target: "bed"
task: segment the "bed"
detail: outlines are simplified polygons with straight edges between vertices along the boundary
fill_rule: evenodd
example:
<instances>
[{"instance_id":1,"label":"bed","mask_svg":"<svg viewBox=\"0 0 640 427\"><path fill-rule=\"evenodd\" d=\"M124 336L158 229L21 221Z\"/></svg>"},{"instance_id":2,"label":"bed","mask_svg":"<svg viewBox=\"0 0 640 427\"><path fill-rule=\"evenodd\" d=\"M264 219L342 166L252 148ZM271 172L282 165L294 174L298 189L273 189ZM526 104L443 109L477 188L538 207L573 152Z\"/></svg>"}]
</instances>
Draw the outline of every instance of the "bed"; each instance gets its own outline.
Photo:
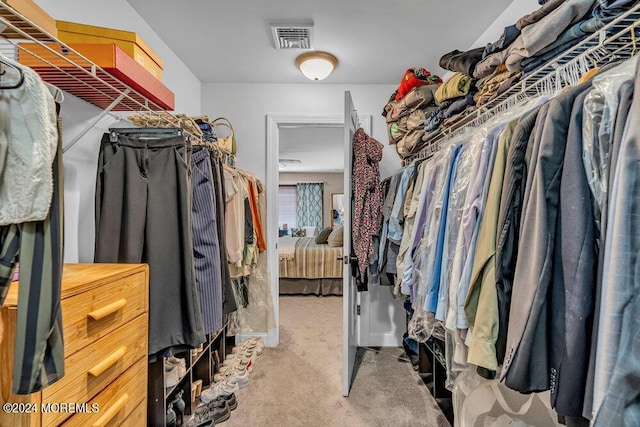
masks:
<instances>
[{"instance_id":1,"label":"bed","mask_svg":"<svg viewBox=\"0 0 640 427\"><path fill-rule=\"evenodd\" d=\"M284 236L279 238L279 272L280 294L342 295L343 281L343 266L342 261L343 247L331 247L327 244L315 244L315 237L294 237Z\"/></svg>"}]
</instances>

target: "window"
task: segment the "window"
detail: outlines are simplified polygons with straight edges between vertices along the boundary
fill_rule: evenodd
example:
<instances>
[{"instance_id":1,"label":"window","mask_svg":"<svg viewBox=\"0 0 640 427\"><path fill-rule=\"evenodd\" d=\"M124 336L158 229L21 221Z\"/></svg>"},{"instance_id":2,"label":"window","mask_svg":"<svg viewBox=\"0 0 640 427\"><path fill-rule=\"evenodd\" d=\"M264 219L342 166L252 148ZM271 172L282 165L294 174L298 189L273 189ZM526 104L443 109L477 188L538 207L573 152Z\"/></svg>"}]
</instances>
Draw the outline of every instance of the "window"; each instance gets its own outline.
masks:
<instances>
[{"instance_id":1,"label":"window","mask_svg":"<svg viewBox=\"0 0 640 427\"><path fill-rule=\"evenodd\" d=\"M297 190L295 185L280 185L278 195L278 218L279 228L283 230L283 225L286 224L288 229L297 227Z\"/></svg>"}]
</instances>

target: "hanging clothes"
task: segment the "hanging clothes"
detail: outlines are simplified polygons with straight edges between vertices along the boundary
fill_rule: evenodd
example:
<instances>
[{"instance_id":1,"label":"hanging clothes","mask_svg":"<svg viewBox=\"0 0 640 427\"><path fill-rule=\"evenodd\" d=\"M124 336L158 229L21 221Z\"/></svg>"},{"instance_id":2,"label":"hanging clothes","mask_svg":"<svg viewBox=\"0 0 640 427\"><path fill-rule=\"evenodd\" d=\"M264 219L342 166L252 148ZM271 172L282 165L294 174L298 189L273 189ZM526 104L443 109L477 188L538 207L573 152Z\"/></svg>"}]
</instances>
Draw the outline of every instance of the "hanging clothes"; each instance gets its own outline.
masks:
<instances>
[{"instance_id":1,"label":"hanging clothes","mask_svg":"<svg viewBox=\"0 0 640 427\"><path fill-rule=\"evenodd\" d=\"M213 174L208 150L203 149L193 153L191 158L192 211L194 266L205 333L210 334L219 330L223 325L223 298L220 250L216 214L217 208L214 199Z\"/></svg>"},{"instance_id":2,"label":"hanging clothes","mask_svg":"<svg viewBox=\"0 0 640 427\"><path fill-rule=\"evenodd\" d=\"M382 157L383 145L379 142L365 133L360 127L355 133L353 139L353 173L352 178L354 211L353 216L353 228L352 233L353 251L358 260L358 269L360 280L366 284L367 272L374 249L373 236L379 234L379 229L382 205L382 195L380 187L380 174L378 165Z\"/></svg>"},{"instance_id":3,"label":"hanging clothes","mask_svg":"<svg viewBox=\"0 0 640 427\"><path fill-rule=\"evenodd\" d=\"M190 170L191 147L183 136L164 138L142 138L118 135L116 142L111 142L109 132L103 136L100 149L96 187L96 236L95 261L113 263L148 263L150 268L149 282L149 355L196 347L205 341L205 335L196 282L194 275Z\"/></svg>"},{"instance_id":4,"label":"hanging clothes","mask_svg":"<svg viewBox=\"0 0 640 427\"><path fill-rule=\"evenodd\" d=\"M3 113L0 119L0 201L0 226L45 220L48 215L54 188L52 166L57 152L58 138L56 107L54 99L45 84L36 72L4 57L1 59L22 73L24 82L16 88L1 88L0 93L0 109Z\"/></svg>"},{"instance_id":5,"label":"hanging clothes","mask_svg":"<svg viewBox=\"0 0 640 427\"><path fill-rule=\"evenodd\" d=\"M20 285L18 291L18 311L14 352L11 391L16 394L28 394L36 392L59 380L65 375L62 315L60 300L62 287L64 224L64 192L62 154L62 132L61 121L57 118L57 147L51 170L52 185L51 204L44 220L0 226L0 307L4 301L13 277L13 273L19 257L20 263ZM39 140L32 142L41 143L45 141ZM13 155L9 149L8 156Z\"/></svg>"},{"instance_id":6,"label":"hanging clothes","mask_svg":"<svg viewBox=\"0 0 640 427\"><path fill-rule=\"evenodd\" d=\"M226 244L226 234L225 229L226 219L226 194L224 176L224 168L223 163L219 156L211 156L214 179L214 183L216 210L216 217L217 233L219 238L221 275L223 290L223 313L228 314L237 311L237 306L233 292L233 286L230 275Z\"/></svg>"}]
</instances>

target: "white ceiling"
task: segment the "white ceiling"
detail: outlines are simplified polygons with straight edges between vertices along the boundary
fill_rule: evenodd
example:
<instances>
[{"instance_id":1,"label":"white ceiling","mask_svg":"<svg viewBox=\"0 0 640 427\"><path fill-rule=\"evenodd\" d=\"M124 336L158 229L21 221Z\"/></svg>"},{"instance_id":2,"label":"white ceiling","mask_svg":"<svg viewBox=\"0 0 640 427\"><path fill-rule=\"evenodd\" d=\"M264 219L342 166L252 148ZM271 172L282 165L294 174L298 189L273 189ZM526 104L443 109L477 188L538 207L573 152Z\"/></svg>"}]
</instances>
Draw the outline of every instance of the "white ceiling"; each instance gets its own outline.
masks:
<instances>
[{"instance_id":1,"label":"white ceiling","mask_svg":"<svg viewBox=\"0 0 640 427\"><path fill-rule=\"evenodd\" d=\"M280 167L280 172L342 172L344 168L344 130L343 126L337 127L304 126L292 128L280 128L279 135L279 159L295 159L300 160L301 164L288 164L284 167Z\"/></svg>"},{"instance_id":2,"label":"white ceiling","mask_svg":"<svg viewBox=\"0 0 640 427\"><path fill-rule=\"evenodd\" d=\"M468 48L509 4L511 0L267 0L192 0L187 2L171 0L127 0L134 8L202 82L283 83L300 83L319 84L308 81L295 67L294 60L303 50L275 50L270 29L270 23L284 24L314 22L315 49L331 52L338 58L339 64L335 72L320 84L331 83L395 84L399 82L405 69L417 66L425 67L435 73L443 73L438 66L439 57L452 50Z\"/></svg>"}]
</instances>

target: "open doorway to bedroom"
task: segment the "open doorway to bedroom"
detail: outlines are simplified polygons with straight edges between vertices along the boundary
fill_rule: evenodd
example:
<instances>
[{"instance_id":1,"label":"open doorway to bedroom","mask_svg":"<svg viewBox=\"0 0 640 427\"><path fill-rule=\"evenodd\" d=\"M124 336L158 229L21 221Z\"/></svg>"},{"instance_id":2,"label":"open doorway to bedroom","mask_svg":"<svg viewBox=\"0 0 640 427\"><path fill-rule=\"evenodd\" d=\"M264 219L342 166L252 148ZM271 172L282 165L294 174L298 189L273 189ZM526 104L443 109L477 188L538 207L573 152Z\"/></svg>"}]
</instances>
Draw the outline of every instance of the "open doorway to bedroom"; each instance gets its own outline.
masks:
<instances>
[{"instance_id":1,"label":"open doorway to bedroom","mask_svg":"<svg viewBox=\"0 0 640 427\"><path fill-rule=\"evenodd\" d=\"M279 296L305 296L312 297L341 296L343 285L342 242L341 223L344 211L341 203L344 192L344 130L342 125L293 125L280 127L278 161L278 228Z\"/></svg>"},{"instance_id":2,"label":"open doorway to bedroom","mask_svg":"<svg viewBox=\"0 0 640 427\"><path fill-rule=\"evenodd\" d=\"M305 369L323 368L315 376L326 380L326 389L338 391L341 385L343 326L343 243L342 222L344 215L343 207L340 203L344 192L344 127L342 123L321 125L305 124L281 125L279 129L277 208L278 234L278 293L280 348L298 349L300 355L305 355Z\"/></svg>"}]
</instances>

